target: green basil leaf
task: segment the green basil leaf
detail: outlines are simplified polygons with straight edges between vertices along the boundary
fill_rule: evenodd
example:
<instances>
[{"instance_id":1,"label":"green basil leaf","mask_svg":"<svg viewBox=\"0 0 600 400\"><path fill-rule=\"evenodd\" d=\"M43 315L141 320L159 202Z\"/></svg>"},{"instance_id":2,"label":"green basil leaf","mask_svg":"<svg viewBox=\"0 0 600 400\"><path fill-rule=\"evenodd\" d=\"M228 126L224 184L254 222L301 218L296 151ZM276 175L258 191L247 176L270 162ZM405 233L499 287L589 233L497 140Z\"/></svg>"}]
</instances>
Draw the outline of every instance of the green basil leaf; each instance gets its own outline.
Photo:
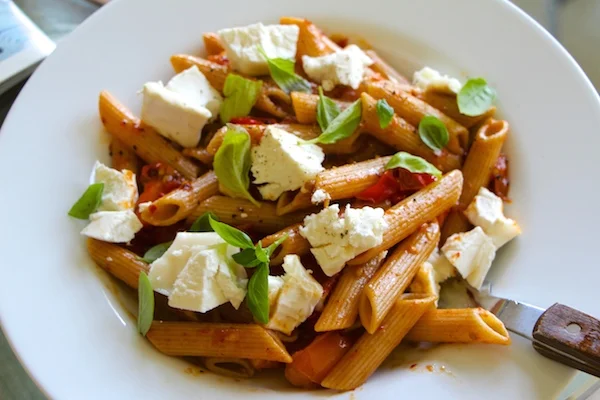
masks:
<instances>
[{"instance_id":1,"label":"green basil leaf","mask_svg":"<svg viewBox=\"0 0 600 400\"><path fill-rule=\"evenodd\" d=\"M440 178L442 175L441 171L422 158L405 152L397 152L385 166L385 170L397 168L403 168L413 173L426 173L434 176Z\"/></svg>"},{"instance_id":2,"label":"green basil leaf","mask_svg":"<svg viewBox=\"0 0 600 400\"><path fill-rule=\"evenodd\" d=\"M267 254L269 258L280 244L281 245L289 236L290 235L286 233L280 238L274 242L265 249L267 253Z\"/></svg>"},{"instance_id":3,"label":"green basil leaf","mask_svg":"<svg viewBox=\"0 0 600 400\"><path fill-rule=\"evenodd\" d=\"M194 222L188 230L188 232L212 232L213 230L210 225L209 218L213 218L214 220L219 221L219 219L214 213L210 212L206 212L195 220Z\"/></svg>"},{"instance_id":4,"label":"green basil leaf","mask_svg":"<svg viewBox=\"0 0 600 400\"><path fill-rule=\"evenodd\" d=\"M393 119L395 113L393 108L389 105L385 99L379 99L376 104L376 110L379 120L379 124L381 129L385 129L389 125Z\"/></svg>"},{"instance_id":5,"label":"green basil leaf","mask_svg":"<svg viewBox=\"0 0 600 400\"><path fill-rule=\"evenodd\" d=\"M321 85L318 89L319 95L319 99L317 105L317 121L322 131L325 131L332 121L340 114L340 110L337 104L330 98L324 95Z\"/></svg>"},{"instance_id":6,"label":"green basil leaf","mask_svg":"<svg viewBox=\"0 0 600 400\"><path fill-rule=\"evenodd\" d=\"M256 245L255 250L256 259L260 261L262 263L266 263L268 264L270 262L269 257L265 249L262 248L261 242L259 242L257 247Z\"/></svg>"},{"instance_id":7,"label":"green basil leaf","mask_svg":"<svg viewBox=\"0 0 600 400\"><path fill-rule=\"evenodd\" d=\"M227 76L224 85L223 93L225 97L220 110L220 118L223 123L227 123L233 118L247 116L256 102L260 93L262 86L262 81L258 80L253 80L247 79L235 74L229 74Z\"/></svg>"},{"instance_id":8,"label":"green basil leaf","mask_svg":"<svg viewBox=\"0 0 600 400\"><path fill-rule=\"evenodd\" d=\"M151 326L154 316L154 292L150 281L146 273L142 271L139 276L138 283L138 313L137 326L139 333L145 336Z\"/></svg>"},{"instance_id":9,"label":"green basil leaf","mask_svg":"<svg viewBox=\"0 0 600 400\"><path fill-rule=\"evenodd\" d=\"M473 78L468 80L458 93L457 98L457 104L461 113L468 116L477 116L486 112L492 105L496 97L496 91L492 88L488 86L486 80L482 78Z\"/></svg>"},{"instance_id":10,"label":"green basil leaf","mask_svg":"<svg viewBox=\"0 0 600 400\"><path fill-rule=\"evenodd\" d=\"M444 123L436 117L431 115L423 117L419 124L418 129L419 135L422 141L430 148L435 151L441 151L447 144L449 140L449 133Z\"/></svg>"},{"instance_id":11,"label":"green basil leaf","mask_svg":"<svg viewBox=\"0 0 600 400\"><path fill-rule=\"evenodd\" d=\"M67 215L80 219L88 219L90 215L96 211L102 200L102 195L104 187L104 183L96 183L90 185L69 211Z\"/></svg>"},{"instance_id":12,"label":"green basil leaf","mask_svg":"<svg viewBox=\"0 0 600 400\"><path fill-rule=\"evenodd\" d=\"M232 255L233 260L237 263L245 267L251 268L256 266L261 262L257 260L254 248L246 248L237 253Z\"/></svg>"},{"instance_id":13,"label":"green basil leaf","mask_svg":"<svg viewBox=\"0 0 600 400\"><path fill-rule=\"evenodd\" d=\"M312 143L331 144L343 139L350 137L356 130L361 122L362 110L362 105L360 100L357 100L337 116L329 125L325 131L323 131L321 135L311 140L302 143Z\"/></svg>"},{"instance_id":14,"label":"green basil leaf","mask_svg":"<svg viewBox=\"0 0 600 400\"><path fill-rule=\"evenodd\" d=\"M283 91L288 94L292 92L301 92L312 93L312 89L309 82L295 73L295 60L291 59L275 58L269 58L262 47L258 47L259 52L267 62L271 77Z\"/></svg>"},{"instance_id":15,"label":"green basil leaf","mask_svg":"<svg viewBox=\"0 0 600 400\"><path fill-rule=\"evenodd\" d=\"M251 143L249 134L242 128L235 129L229 128L226 133L222 143L215 155L213 164L213 168L220 184L226 188L232 196L248 199L255 205L261 206L252 196L248 190L250 183L249 174L251 163L251 158L250 153Z\"/></svg>"},{"instance_id":16,"label":"green basil leaf","mask_svg":"<svg viewBox=\"0 0 600 400\"><path fill-rule=\"evenodd\" d=\"M146 251L142 259L149 264L153 262L162 256L166 252L173 242L174 241L171 241L159 244L158 244Z\"/></svg>"},{"instance_id":17,"label":"green basil leaf","mask_svg":"<svg viewBox=\"0 0 600 400\"><path fill-rule=\"evenodd\" d=\"M265 263L261 263L250 279L248 285L247 300L248 298L248 307L257 321L263 324L268 323L269 317L268 285L269 266Z\"/></svg>"},{"instance_id":18,"label":"green basil leaf","mask_svg":"<svg viewBox=\"0 0 600 400\"><path fill-rule=\"evenodd\" d=\"M226 224L220 222L216 220L209 216L209 221L210 225L215 232L226 242L233 246L242 248L243 249L254 249L254 245L252 241L249 236L245 233L237 229Z\"/></svg>"}]
</instances>

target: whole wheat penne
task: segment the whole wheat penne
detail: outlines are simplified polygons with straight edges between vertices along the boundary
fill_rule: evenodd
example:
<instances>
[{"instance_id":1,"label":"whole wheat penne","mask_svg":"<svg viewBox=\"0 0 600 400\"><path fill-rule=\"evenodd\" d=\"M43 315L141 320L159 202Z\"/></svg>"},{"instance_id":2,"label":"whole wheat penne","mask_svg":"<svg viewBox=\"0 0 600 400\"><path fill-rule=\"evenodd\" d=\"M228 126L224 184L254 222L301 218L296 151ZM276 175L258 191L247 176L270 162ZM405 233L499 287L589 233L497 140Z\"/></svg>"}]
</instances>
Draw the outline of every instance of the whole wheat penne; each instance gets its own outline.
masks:
<instances>
[{"instance_id":1,"label":"whole wheat penne","mask_svg":"<svg viewBox=\"0 0 600 400\"><path fill-rule=\"evenodd\" d=\"M275 251L270 258L270 265L281 265L283 262L283 258L287 255L294 254L301 256L309 253L310 249L310 244L300 233L301 223L298 223L285 228L277 232L262 239L261 243L264 248L268 246L285 235L289 236Z\"/></svg>"},{"instance_id":2,"label":"whole wheat penne","mask_svg":"<svg viewBox=\"0 0 600 400\"><path fill-rule=\"evenodd\" d=\"M276 213L281 216L301 210L304 210L313 206L311 200L314 185L314 181L305 182L300 190L292 192L284 192L278 199L276 205Z\"/></svg>"},{"instance_id":3,"label":"whole wheat penne","mask_svg":"<svg viewBox=\"0 0 600 400\"><path fill-rule=\"evenodd\" d=\"M320 189L328 193L332 200L339 200L353 197L364 190L376 183L384 172L384 168L391 157L383 157L329 169L322 172L317 175L315 182L314 190Z\"/></svg>"},{"instance_id":4,"label":"whole wheat penne","mask_svg":"<svg viewBox=\"0 0 600 400\"><path fill-rule=\"evenodd\" d=\"M215 214L221 222L231 225L252 225L253 230L263 233L271 233L276 232L289 226L302 221L304 217L305 213L294 213L283 216L277 216L275 203L268 202L261 202L259 207L247 200L217 195L205 200L198 206L194 209L187 219L190 224L200 216L209 211Z\"/></svg>"},{"instance_id":5,"label":"whole wheat penne","mask_svg":"<svg viewBox=\"0 0 600 400\"><path fill-rule=\"evenodd\" d=\"M146 207L140 207L141 217L145 222L155 226L167 226L172 225L186 218L205 200L210 197L218 194L218 182L216 174L212 171L210 171L196 179L189 184L185 184L181 187L159 198Z\"/></svg>"},{"instance_id":6,"label":"whole wheat penne","mask_svg":"<svg viewBox=\"0 0 600 400\"><path fill-rule=\"evenodd\" d=\"M384 233L383 243L365 252L348 262L349 265L355 265L362 264L381 252L390 248L410 235L420 226L426 222L434 220L439 215L452 207L457 201L462 190L463 177L461 171L455 170L446 174L439 180L429 185L386 210L384 217L389 227Z\"/></svg>"},{"instance_id":7,"label":"whole wheat penne","mask_svg":"<svg viewBox=\"0 0 600 400\"><path fill-rule=\"evenodd\" d=\"M438 156L427 146L422 141L415 127L397 115L394 116L390 124L385 128L381 128L376 108L377 101L366 93L361 94L362 108L362 129L372 136L400 151L405 151L420 156L433 164L444 172L460 168L462 161L462 156L457 154L450 153L447 149L443 149Z\"/></svg>"},{"instance_id":8,"label":"whole wheat penne","mask_svg":"<svg viewBox=\"0 0 600 400\"><path fill-rule=\"evenodd\" d=\"M394 304L383 323L382 328L371 334L365 332L320 384L324 387L339 390L351 390L363 384L383 362L392 351L400 343L407 333L425 312L432 307L435 297L425 297L420 295L408 294L400 297Z\"/></svg>"},{"instance_id":9,"label":"whole wheat penne","mask_svg":"<svg viewBox=\"0 0 600 400\"><path fill-rule=\"evenodd\" d=\"M288 363L293 360L277 337L261 326L253 324L211 323L179 322L166 322L154 321L146 336L151 343L160 351L165 354L175 356L192 356L261 359Z\"/></svg>"},{"instance_id":10,"label":"whole wheat penne","mask_svg":"<svg viewBox=\"0 0 600 400\"><path fill-rule=\"evenodd\" d=\"M132 288L137 289L140 271L148 272L149 268L148 264L142 260L134 253L118 245L90 238L87 238L87 245L88 252L96 264L106 271Z\"/></svg>"},{"instance_id":11,"label":"whole wheat penne","mask_svg":"<svg viewBox=\"0 0 600 400\"><path fill-rule=\"evenodd\" d=\"M396 300L409 286L422 263L427 260L439 242L439 225L435 222L431 222L420 227L416 232L401 243L391 254L380 269L374 275L365 286L359 302L359 313L362 324L369 333L374 333L379 327Z\"/></svg>"},{"instance_id":12,"label":"whole wheat penne","mask_svg":"<svg viewBox=\"0 0 600 400\"><path fill-rule=\"evenodd\" d=\"M311 22L306 19L291 17L280 17L280 23L286 25L297 25L299 28L299 36L297 44L296 58L300 63L303 55L308 55L306 56L316 57L328 54L335 51L340 48L332 41L318 28Z\"/></svg>"},{"instance_id":13,"label":"whole wheat penne","mask_svg":"<svg viewBox=\"0 0 600 400\"><path fill-rule=\"evenodd\" d=\"M403 90L401 86L388 81L371 81L366 84L368 94L377 99L385 99L398 115L414 126L418 126L423 117L430 115L434 116L441 120L446 126L449 134L449 140L446 148L452 153L462 155L468 144L468 130L464 127L437 109L426 103L422 100Z\"/></svg>"},{"instance_id":14,"label":"whole wheat penne","mask_svg":"<svg viewBox=\"0 0 600 400\"><path fill-rule=\"evenodd\" d=\"M439 297L440 286L435 279L435 274L434 267L428 262L424 262L418 269L409 287L410 293L416 293L431 296ZM437 306L437 299L436 304Z\"/></svg>"},{"instance_id":15,"label":"whole wheat penne","mask_svg":"<svg viewBox=\"0 0 600 400\"><path fill-rule=\"evenodd\" d=\"M468 230L471 225L463 214L463 212L477 194L481 187L487 187L491 178L491 171L496 162L509 131L509 125L507 121L491 119L483 124L477 132L465 161L463 168L464 183L463 188L458 205L455 209L451 211L446 220L442 229L442 239L441 243L445 243L446 239L452 234Z\"/></svg>"},{"instance_id":16,"label":"whole wheat penne","mask_svg":"<svg viewBox=\"0 0 600 400\"><path fill-rule=\"evenodd\" d=\"M344 269L319 318L315 326L315 331L320 332L345 329L351 327L355 323L359 310L359 301L364 287L381 265L387 253L384 251L364 264L353 266L348 266Z\"/></svg>"},{"instance_id":17,"label":"whole wheat penne","mask_svg":"<svg viewBox=\"0 0 600 400\"><path fill-rule=\"evenodd\" d=\"M465 309L437 309L427 311L409 332L406 337L407 340L414 341L438 343L483 343L508 345L511 341L507 330L502 322L493 314L483 308L467 308Z\"/></svg>"},{"instance_id":18,"label":"whole wheat penne","mask_svg":"<svg viewBox=\"0 0 600 400\"><path fill-rule=\"evenodd\" d=\"M193 179L197 177L200 171L199 167L172 146L169 142L150 127L141 124L140 120L132 115L128 109L107 92L103 90L99 97L99 113L102 121L107 131L149 164L160 162L170 165L188 179Z\"/></svg>"},{"instance_id":19,"label":"whole wheat penne","mask_svg":"<svg viewBox=\"0 0 600 400\"><path fill-rule=\"evenodd\" d=\"M468 129L470 129L483 121L494 116L496 110L495 106L490 107L486 112L478 116L468 116L460 113L455 94L450 94L432 90L425 91L414 94L419 98L442 112L454 120Z\"/></svg>"},{"instance_id":20,"label":"whole wheat penne","mask_svg":"<svg viewBox=\"0 0 600 400\"><path fill-rule=\"evenodd\" d=\"M249 361L251 365L254 369L259 371L267 369L272 369L281 368L284 364L278 362L265 360L250 359Z\"/></svg>"},{"instance_id":21,"label":"whole wheat penne","mask_svg":"<svg viewBox=\"0 0 600 400\"><path fill-rule=\"evenodd\" d=\"M132 171L135 175L139 174L140 165L140 161L135 152L118 139L112 138L111 142L109 146L109 151L111 158L111 164L112 168L119 170L123 170L124 169Z\"/></svg>"},{"instance_id":22,"label":"whole wheat penne","mask_svg":"<svg viewBox=\"0 0 600 400\"><path fill-rule=\"evenodd\" d=\"M250 378L254 375L256 371L249 359L248 360L240 358L214 357L208 357L204 359L204 365L207 370L222 376L228 376L234 378Z\"/></svg>"},{"instance_id":23,"label":"whole wheat penne","mask_svg":"<svg viewBox=\"0 0 600 400\"><path fill-rule=\"evenodd\" d=\"M206 51L208 55L213 55L222 53L224 51L224 47L223 47L219 37L216 33L211 32L203 33L203 40Z\"/></svg>"},{"instance_id":24,"label":"whole wheat penne","mask_svg":"<svg viewBox=\"0 0 600 400\"><path fill-rule=\"evenodd\" d=\"M364 52L375 62L369 67L374 71L380 74L384 78L389 80L395 83L405 85L407 91L410 90L411 85L409 80L401 74L394 68L382 59L374 50L371 49Z\"/></svg>"},{"instance_id":25,"label":"whole wheat penne","mask_svg":"<svg viewBox=\"0 0 600 400\"><path fill-rule=\"evenodd\" d=\"M291 95L292 106L297 120L302 124L313 124L317 122L317 107L319 96L317 95L299 92L292 92ZM338 106L342 110L346 109L351 103L350 102L335 100L334 101Z\"/></svg>"}]
</instances>

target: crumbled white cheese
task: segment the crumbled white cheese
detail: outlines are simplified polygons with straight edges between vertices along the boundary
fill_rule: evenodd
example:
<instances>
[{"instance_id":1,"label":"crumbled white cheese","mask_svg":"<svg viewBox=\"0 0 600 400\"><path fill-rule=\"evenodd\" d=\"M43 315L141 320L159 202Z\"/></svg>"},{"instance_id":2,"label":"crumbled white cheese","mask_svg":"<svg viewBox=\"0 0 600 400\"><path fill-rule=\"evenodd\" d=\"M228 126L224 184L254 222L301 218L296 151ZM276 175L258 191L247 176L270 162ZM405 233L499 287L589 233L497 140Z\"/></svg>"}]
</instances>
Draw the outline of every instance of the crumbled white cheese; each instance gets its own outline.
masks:
<instances>
[{"instance_id":1,"label":"crumbled white cheese","mask_svg":"<svg viewBox=\"0 0 600 400\"><path fill-rule=\"evenodd\" d=\"M251 169L254 179L254 183L260 185L259 190L263 198L267 200L276 200L283 192L297 190L307 181L314 179L318 173L325 169L321 165L324 159L324 152L319 146L312 144L303 144L301 139L294 135L272 125L267 127L259 145L253 147L251 153L252 162Z\"/></svg>"},{"instance_id":2,"label":"crumbled white cheese","mask_svg":"<svg viewBox=\"0 0 600 400\"><path fill-rule=\"evenodd\" d=\"M494 259L496 250L492 241L484 232L480 227L476 227L470 231L454 234L449 237L442 248L442 251L448 260L458 271L467 282L476 289L480 289Z\"/></svg>"},{"instance_id":3,"label":"crumbled white cheese","mask_svg":"<svg viewBox=\"0 0 600 400\"><path fill-rule=\"evenodd\" d=\"M108 167L96 160L91 179L92 183L104 183L102 195L102 199L97 211L121 211L133 209L138 199L138 191L135 174L128 170L119 171Z\"/></svg>"},{"instance_id":4,"label":"crumbled white cheese","mask_svg":"<svg viewBox=\"0 0 600 400\"><path fill-rule=\"evenodd\" d=\"M282 332L288 335L299 325L307 319L313 312L315 307L323 295L323 288L302 265L300 259L297 255L288 255L284 257L283 268L286 274L282 277L283 285L280 290L275 305L271 311L269 321L265 327Z\"/></svg>"},{"instance_id":5,"label":"crumbled white cheese","mask_svg":"<svg viewBox=\"0 0 600 400\"><path fill-rule=\"evenodd\" d=\"M311 200L312 203L317 205L331 199L331 196L325 190L321 189L317 189L312 195Z\"/></svg>"},{"instance_id":6,"label":"crumbled white cheese","mask_svg":"<svg viewBox=\"0 0 600 400\"><path fill-rule=\"evenodd\" d=\"M437 283L441 283L452 277L456 275L456 270L454 267L440 251L436 248L428 258L427 262L431 264L433 269L435 273L435 280Z\"/></svg>"},{"instance_id":7,"label":"crumbled white cheese","mask_svg":"<svg viewBox=\"0 0 600 400\"><path fill-rule=\"evenodd\" d=\"M462 86L460 81L447 75L443 75L438 71L429 67L425 67L420 70L415 72L413 76L413 85L414 85L424 91L429 90L433 90L451 94L456 94L461 90Z\"/></svg>"},{"instance_id":8,"label":"crumbled white cheese","mask_svg":"<svg viewBox=\"0 0 600 400\"><path fill-rule=\"evenodd\" d=\"M283 278L279 276L274 276L268 275L268 299L270 307L270 313L271 315L279 296L279 295L284 284Z\"/></svg>"},{"instance_id":9,"label":"crumbled white cheese","mask_svg":"<svg viewBox=\"0 0 600 400\"><path fill-rule=\"evenodd\" d=\"M492 240L497 249L517 236L521 234L521 230L516 221L505 217L503 211L503 200L483 186L467 208L464 213L471 223L482 228L483 230Z\"/></svg>"},{"instance_id":10,"label":"crumbled white cheese","mask_svg":"<svg viewBox=\"0 0 600 400\"><path fill-rule=\"evenodd\" d=\"M136 234L143 226L136 215L132 210L126 210L122 211L100 211L90 215L90 222L81 232L80 234L106 242L117 243L126 243L132 240Z\"/></svg>"},{"instance_id":11,"label":"crumbled white cheese","mask_svg":"<svg viewBox=\"0 0 600 400\"><path fill-rule=\"evenodd\" d=\"M365 251L382 243L384 231L389 227L384 218L384 210L380 208L363 207L358 209L354 209L347 205L343 217L339 218L339 205L335 204L323 209L319 214L311 214L304 219L304 225L300 230L301 235L309 241L312 247L311 251L326 275L333 276L344 267L346 262Z\"/></svg>"},{"instance_id":12,"label":"crumbled white cheese","mask_svg":"<svg viewBox=\"0 0 600 400\"><path fill-rule=\"evenodd\" d=\"M143 121L154 128L159 133L185 147L195 147L199 142L203 126L217 117L222 101L221 95L210 84L204 75L194 66L177 75L170 80L166 87L160 82L147 82L143 88L143 100L141 116Z\"/></svg>"},{"instance_id":13,"label":"crumbled white cheese","mask_svg":"<svg viewBox=\"0 0 600 400\"><path fill-rule=\"evenodd\" d=\"M224 47L229 60L233 69L242 73L253 76L268 75L269 71L267 62L259 50L260 46L269 58L275 58L294 59L296 54L296 48L299 35L299 27L295 25L268 25L266 26L261 23L246 26L220 30L218 34Z\"/></svg>"},{"instance_id":14,"label":"crumbled white cheese","mask_svg":"<svg viewBox=\"0 0 600 400\"><path fill-rule=\"evenodd\" d=\"M337 84L349 86L354 89L358 88L362 82L366 67L371 66L373 62L357 45L350 45L345 48L334 53L318 57L302 56L304 70L310 79L320 83L325 90L332 90Z\"/></svg>"}]
</instances>

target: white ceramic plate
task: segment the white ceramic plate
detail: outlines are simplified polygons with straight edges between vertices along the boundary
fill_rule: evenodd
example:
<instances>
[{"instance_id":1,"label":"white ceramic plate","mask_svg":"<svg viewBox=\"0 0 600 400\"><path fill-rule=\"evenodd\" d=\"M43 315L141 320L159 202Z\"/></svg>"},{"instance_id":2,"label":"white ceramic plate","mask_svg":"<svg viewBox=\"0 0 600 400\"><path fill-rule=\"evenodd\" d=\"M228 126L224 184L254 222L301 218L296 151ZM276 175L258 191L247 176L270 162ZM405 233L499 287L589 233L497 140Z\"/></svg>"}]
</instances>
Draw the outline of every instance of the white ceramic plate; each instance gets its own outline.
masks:
<instances>
[{"instance_id":1,"label":"white ceramic plate","mask_svg":"<svg viewBox=\"0 0 600 400\"><path fill-rule=\"evenodd\" d=\"M331 396L330 391L306 392L289 389L284 383L267 379L238 382L208 374L185 374L186 363L159 354L135 332L134 322L122 308L105 275L99 274L84 250L84 240L78 235L82 222L68 218L66 212L85 187L93 161L108 159L107 142L97 115L97 95L106 88L137 112L140 101L136 94L146 80L167 79L172 73L168 57L175 52L201 52L201 33L257 21L274 22L282 15L306 16L330 31L359 34L404 72L426 64L455 75L483 75L499 92L499 108L514 128L508 146L512 166L514 204L509 212L522 226L525 234L502 250L491 275L498 293L542 306L558 301L600 316L597 294L600 271L593 263L598 225L597 151L600 146L600 100L576 63L549 35L515 7L501 0L338 0L266 1L133 0L110 3L67 38L30 79L11 111L0 133L0 250L0 318L9 340L34 379L54 399L81 399L228 398L269 399ZM442 346L427 352L401 352L354 394L354 399L393 399L401 393L422 398L550 399L564 389L575 373L536 354L526 342L515 337L513 346ZM431 363L434 373L425 369Z\"/></svg>"}]
</instances>

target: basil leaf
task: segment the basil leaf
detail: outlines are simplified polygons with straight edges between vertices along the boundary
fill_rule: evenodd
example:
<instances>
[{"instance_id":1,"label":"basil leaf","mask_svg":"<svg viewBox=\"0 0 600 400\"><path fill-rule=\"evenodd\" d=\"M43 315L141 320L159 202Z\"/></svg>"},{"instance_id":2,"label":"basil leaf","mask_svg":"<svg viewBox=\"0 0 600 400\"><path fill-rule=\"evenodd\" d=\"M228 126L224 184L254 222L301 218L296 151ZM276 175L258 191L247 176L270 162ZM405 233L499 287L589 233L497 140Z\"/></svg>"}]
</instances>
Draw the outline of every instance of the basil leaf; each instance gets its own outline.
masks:
<instances>
[{"instance_id":1,"label":"basil leaf","mask_svg":"<svg viewBox=\"0 0 600 400\"><path fill-rule=\"evenodd\" d=\"M256 102L260 93L262 86L262 81L253 80L247 79L235 74L229 73L225 81L223 92L225 97L220 110L220 118L223 123L227 123L233 118L247 116Z\"/></svg>"},{"instance_id":2,"label":"basil leaf","mask_svg":"<svg viewBox=\"0 0 600 400\"><path fill-rule=\"evenodd\" d=\"M419 124L418 129L419 135L422 141L431 149L435 151L441 151L447 144L449 140L449 133L444 123L436 117L431 115L423 117Z\"/></svg>"},{"instance_id":3,"label":"basil leaf","mask_svg":"<svg viewBox=\"0 0 600 400\"><path fill-rule=\"evenodd\" d=\"M237 263L245 267L250 267L248 268L254 267L261 262L257 260L254 248L246 248L237 253L232 255L233 260Z\"/></svg>"},{"instance_id":4,"label":"basil leaf","mask_svg":"<svg viewBox=\"0 0 600 400\"><path fill-rule=\"evenodd\" d=\"M142 259L149 264L153 262L162 256L166 252L173 242L172 240L168 242L162 243L154 246L146 251Z\"/></svg>"},{"instance_id":5,"label":"basil leaf","mask_svg":"<svg viewBox=\"0 0 600 400\"><path fill-rule=\"evenodd\" d=\"M393 108L389 105L385 99L379 99L376 104L376 111L378 116L380 128L384 129L390 124L393 119L395 113Z\"/></svg>"},{"instance_id":6,"label":"basil leaf","mask_svg":"<svg viewBox=\"0 0 600 400\"><path fill-rule=\"evenodd\" d=\"M249 175L251 160L250 151L251 143L250 138L247 132L241 128L237 129L228 128L222 143L215 155L213 164L213 168L220 184L228 190L232 196L248 199L255 205L261 206L252 196L248 190L250 182Z\"/></svg>"},{"instance_id":7,"label":"basil leaf","mask_svg":"<svg viewBox=\"0 0 600 400\"><path fill-rule=\"evenodd\" d=\"M261 242L259 242L255 249L255 251L256 259L263 263L267 263L267 265L270 261L269 256L266 251L266 250L262 248Z\"/></svg>"},{"instance_id":8,"label":"basil leaf","mask_svg":"<svg viewBox=\"0 0 600 400\"><path fill-rule=\"evenodd\" d=\"M243 249L253 249L254 245L252 241L248 235L241 231L237 229L226 224L220 222L216 220L209 216L210 225L215 232L226 242L233 246L242 248Z\"/></svg>"},{"instance_id":9,"label":"basil leaf","mask_svg":"<svg viewBox=\"0 0 600 400\"><path fill-rule=\"evenodd\" d=\"M268 286L268 281L269 269L267 264L261 263L250 279L248 285L247 300L248 298L248 307L257 321L263 324L268 323L269 317Z\"/></svg>"},{"instance_id":10,"label":"basil leaf","mask_svg":"<svg viewBox=\"0 0 600 400\"><path fill-rule=\"evenodd\" d=\"M312 89L309 82L295 73L295 60L291 59L277 58L269 58L263 48L259 46L258 49L262 56L267 62L271 77L283 91L288 94L292 92L301 92L312 93Z\"/></svg>"},{"instance_id":11,"label":"basil leaf","mask_svg":"<svg viewBox=\"0 0 600 400\"><path fill-rule=\"evenodd\" d=\"M337 104L330 98L324 95L321 85L318 89L319 95L319 99L317 105L317 121L322 131L325 131L332 121L340 114L340 110Z\"/></svg>"},{"instance_id":12,"label":"basil leaf","mask_svg":"<svg viewBox=\"0 0 600 400\"><path fill-rule=\"evenodd\" d=\"M308 141L303 142L306 143L312 143L331 144L343 139L350 137L356 130L361 122L362 110L362 105L360 100L357 100L346 109L339 114L328 126L326 130L318 137Z\"/></svg>"},{"instance_id":13,"label":"basil leaf","mask_svg":"<svg viewBox=\"0 0 600 400\"><path fill-rule=\"evenodd\" d=\"M274 242L265 249L267 253L268 256L270 257L279 245L281 245L289 236L290 235L286 233L280 238Z\"/></svg>"},{"instance_id":14,"label":"basil leaf","mask_svg":"<svg viewBox=\"0 0 600 400\"><path fill-rule=\"evenodd\" d=\"M71 208L68 213L69 216L80 219L88 219L90 215L96 211L102 200L102 195L104 187L104 183L96 183L90 185L83 194Z\"/></svg>"},{"instance_id":15,"label":"basil leaf","mask_svg":"<svg viewBox=\"0 0 600 400\"><path fill-rule=\"evenodd\" d=\"M486 112L492 105L496 97L496 91L492 88L488 86L486 80L482 78L473 78L468 80L458 93L457 98L457 104L461 113L468 116L477 116Z\"/></svg>"},{"instance_id":16,"label":"basil leaf","mask_svg":"<svg viewBox=\"0 0 600 400\"><path fill-rule=\"evenodd\" d=\"M154 316L154 293L149 279L145 272L141 271L138 280L138 315L137 324L138 332L144 336L145 336L151 326Z\"/></svg>"},{"instance_id":17,"label":"basil leaf","mask_svg":"<svg viewBox=\"0 0 600 400\"><path fill-rule=\"evenodd\" d=\"M403 168L413 173L426 173L439 178L442 176L442 172L422 158L405 152L397 152L386 165L385 170L397 168Z\"/></svg>"},{"instance_id":18,"label":"basil leaf","mask_svg":"<svg viewBox=\"0 0 600 400\"><path fill-rule=\"evenodd\" d=\"M188 232L212 232L213 230L210 225L209 218L219 221L219 219L214 213L210 212L206 212L195 220L194 222L188 230Z\"/></svg>"}]
</instances>

